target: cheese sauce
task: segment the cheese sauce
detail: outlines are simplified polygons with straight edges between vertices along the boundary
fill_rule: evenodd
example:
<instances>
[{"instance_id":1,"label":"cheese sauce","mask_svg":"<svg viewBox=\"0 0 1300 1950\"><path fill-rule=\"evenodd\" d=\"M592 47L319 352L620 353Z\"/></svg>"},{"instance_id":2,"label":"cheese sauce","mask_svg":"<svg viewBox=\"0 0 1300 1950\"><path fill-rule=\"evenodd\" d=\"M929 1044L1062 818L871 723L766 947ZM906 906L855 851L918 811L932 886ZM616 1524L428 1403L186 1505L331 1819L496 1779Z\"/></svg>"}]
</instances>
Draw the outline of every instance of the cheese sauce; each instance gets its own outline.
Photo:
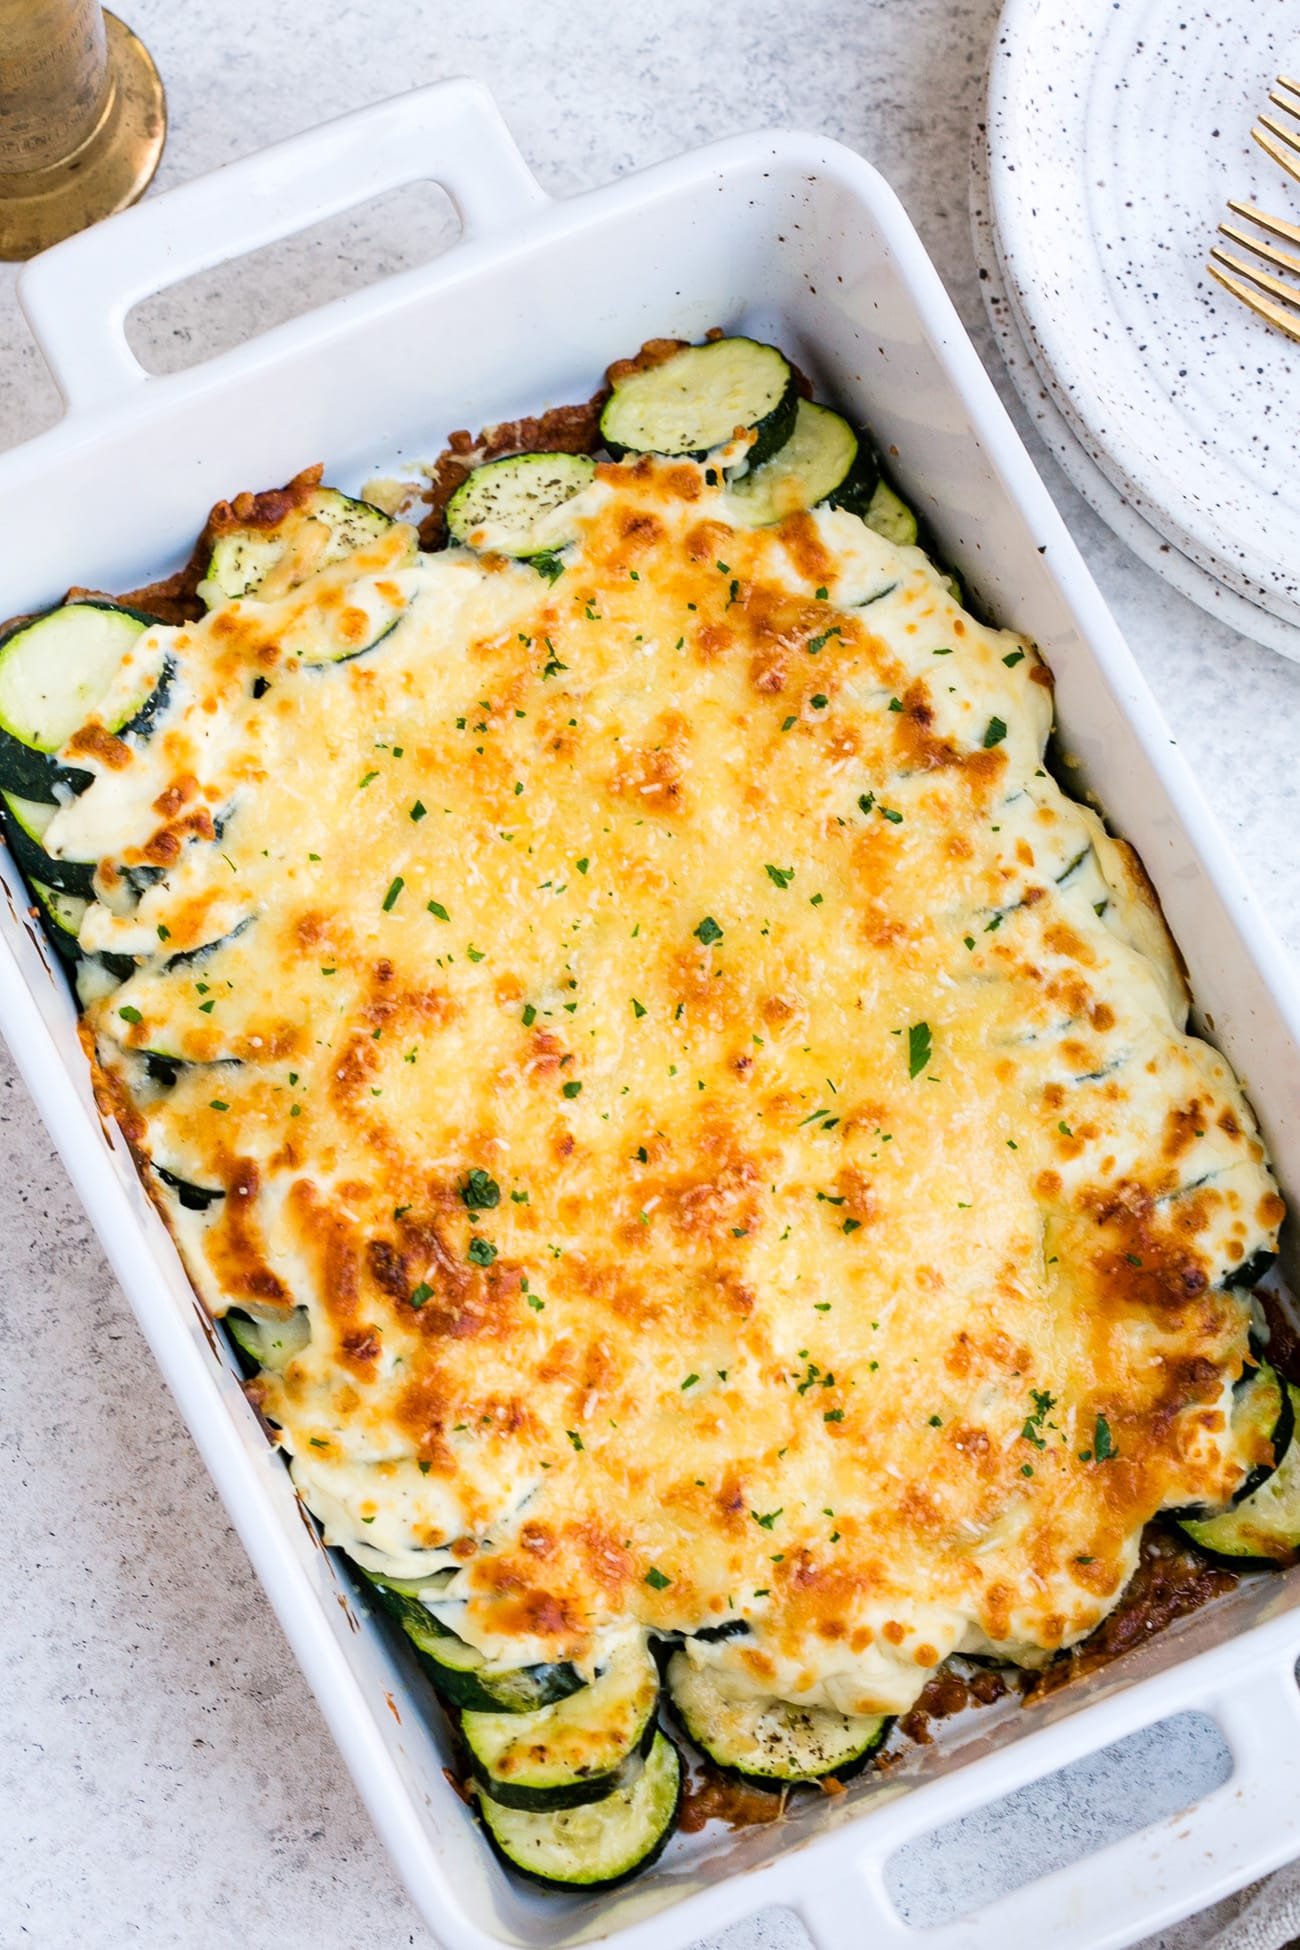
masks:
<instances>
[{"instance_id":1,"label":"cheese sauce","mask_svg":"<svg viewBox=\"0 0 1300 1950\"><path fill-rule=\"evenodd\" d=\"M1183 982L1138 866L1044 768L1052 690L1033 648L964 614L926 558L827 508L754 530L698 465L647 460L599 467L560 575L460 550L408 560L404 527L272 602L241 600L141 643L175 665L153 732L82 756L96 782L49 827L51 851L105 856L82 945L141 956L137 974L87 1007L100 1066L139 1155L214 1198L193 1210L153 1179L196 1285L213 1311L307 1312L310 1341L252 1387L328 1537L368 1567L407 1577L453 1566L440 1615L498 1659L594 1658L633 1623L668 1632L741 1624L738 1634L693 1645L727 1687L861 1712L905 1709L949 1652L997 1648L1030 1662L1092 1630L1133 1573L1141 1527L1161 1507L1228 1497L1246 1468L1226 1415L1247 1346L1249 1302L1221 1281L1276 1233L1282 1210L1251 1114L1223 1058L1186 1032Z\"/></svg>"}]
</instances>

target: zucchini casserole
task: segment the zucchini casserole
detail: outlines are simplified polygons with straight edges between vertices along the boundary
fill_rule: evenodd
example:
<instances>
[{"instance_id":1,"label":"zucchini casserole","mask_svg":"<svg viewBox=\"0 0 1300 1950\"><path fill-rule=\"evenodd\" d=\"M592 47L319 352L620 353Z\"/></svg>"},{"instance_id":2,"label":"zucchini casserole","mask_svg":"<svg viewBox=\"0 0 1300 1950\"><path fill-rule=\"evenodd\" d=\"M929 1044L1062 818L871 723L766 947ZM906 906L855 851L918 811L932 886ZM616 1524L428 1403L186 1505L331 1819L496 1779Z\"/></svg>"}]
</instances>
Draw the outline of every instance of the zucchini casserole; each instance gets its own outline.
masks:
<instances>
[{"instance_id":1,"label":"zucchini casserole","mask_svg":"<svg viewBox=\"0 0 1300 1950\"><path fill-rule=\"evenodd\" d=\"M1052 682L1032 644L976 620L859 434L770 345L716 336L698 346L660 340L616 367L587 450L464 455L440 548L422 549L415 525L320 485L319 472L214 510L189 620L88 594L11 627L0 649L0 773L7 835L42 921L73 967L102 1104L120 1122L203 1301L227 1326L304 1504L408 1635L451 1716L482 1820L503 1857L549 1885L603 1886L653 1861L677 1820L683 1734L716 1766L777 1787L859 1768L951 1654L1038 1667L1094 1630L1125 1593L1146 1524L1165 1511L1220 1555L1286 1559L1300 1538L1290 1390L1263 1355L1252 1291L1272 1257L1283 1209L1251 1111L1223 1056L1190 1032L1183 972L1137 858L1048 769Z\"/></svg>"}]
</instances>

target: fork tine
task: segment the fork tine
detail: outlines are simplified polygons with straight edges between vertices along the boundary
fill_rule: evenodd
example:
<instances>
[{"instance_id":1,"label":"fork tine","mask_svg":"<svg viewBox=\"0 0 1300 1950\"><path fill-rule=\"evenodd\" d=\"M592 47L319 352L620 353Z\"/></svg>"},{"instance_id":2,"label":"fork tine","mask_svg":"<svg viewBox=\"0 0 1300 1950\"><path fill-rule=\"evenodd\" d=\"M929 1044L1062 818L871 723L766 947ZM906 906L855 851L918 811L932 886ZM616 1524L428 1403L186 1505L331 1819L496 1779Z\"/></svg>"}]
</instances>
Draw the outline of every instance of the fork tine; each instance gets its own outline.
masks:
<instances>
[{"instance_id":1,"label":"fork tine","mask_svg":"<svg viewBox=\"0 0 1300 1950\"><path fill-rule=\"evenodd\" d=\"M1300 182L1300 145L1288 138L1285 144L1278 141L1257 124L1251 131L1252 137L1266 153L1289 174ZM1269 118L1260 118L1265 122Z\"/></svg>"},{"instance_id":2,"label":"fork tine","mask_svg":"<svg viewBox=\"0 0 1300 1950\"><path fill-rule=\"evenodd\" d=\"M1226 222L1219 225L1219 233L1232 241L1252 251L1280 269L1300 276L1300 258L1256 237L1240 226Z\"/></svg>"},{"instance_id":3,"label":"fork tine","mask_svg":"<svg viewBox=\"0 0 1300 1950\"><path fill-rule=\"evenodd\" d=\"M1300 140L1294 132L1274 117L1262 112L1258 119L1258 125L1273 134L1285 145L1300 154Z\"/></svg>"},{"instance_id":4,"label":"fork tine","mask_svg":"<svg viewBox=\"0 0 1300 1950\"><path fill-rule=\"evenodd\" d=\"M1274 235L1300 246L1300 225L1270 215L1251 203L1229 198L1228 207L1233 213L1254 223Z\"/></svg>"},{"instance_id":5,"label":"fork tine","mask_svg":"<svg viewBox=\"0 0 1300 1950\"><path fill-rule=\"evenodd\" d=\"M1293 319L1279 306L1252 291L1238 278L1212 262L1207 265L1208 271L1226 290L1239 299L1251 310L1295 341L1300 342L1300 322Z\"/></svg>"},{"instance_id":6,"label":"fork tine","mask_svg":"<svg viewBox=\"0 0 1300 1950\"><path fill-rule=\"evenodd\" d=\"M1289 305L1300 311L1300 290L1267 272L1255 269L1216 246L1211 250L1211 259Z\"/></svg>"},{"instance_id":7,"label":"fork tine","mask_svg":"<svg viewBox=\"0 0 1300 1950\"><path fill-rule=\"evenodd\" d=\"M1300 103L1286 99L1284 95L1278 92L1278 88L1291 88L1295 94L1300 95L1300 88L1295 88L1279 77L1278 87L1270 90L1268 98L1274 105L1293 116L1300 117Z\"/></svg>"},{"instance_id":8,"label":"fork tine","mask_svg":"<svg viewBox=\"0 0 1300 1950\"><path fill-rule=\"evenodd\" d=\"M1300 96L1300 81L1281 74L1277 79L1277 85L1295 95Z\"/></svg>"}]
</instances>

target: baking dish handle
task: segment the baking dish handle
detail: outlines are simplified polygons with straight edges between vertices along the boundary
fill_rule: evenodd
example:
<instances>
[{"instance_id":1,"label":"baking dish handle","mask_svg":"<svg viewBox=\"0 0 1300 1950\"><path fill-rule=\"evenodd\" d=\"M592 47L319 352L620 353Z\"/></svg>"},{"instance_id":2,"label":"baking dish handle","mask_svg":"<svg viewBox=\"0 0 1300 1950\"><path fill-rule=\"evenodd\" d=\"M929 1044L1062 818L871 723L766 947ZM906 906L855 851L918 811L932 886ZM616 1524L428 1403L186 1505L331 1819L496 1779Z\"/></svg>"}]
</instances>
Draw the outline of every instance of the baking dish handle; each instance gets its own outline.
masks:
<instances>
[{"instance_id":1,"label":"baking dish handle","mask_svg":"<svg viewBox=\"0 0 1300 1950\"><path fill-rule=\"evenodd\" d=\"M889 1896L885 1869L898 1845L931 1831L933 1820L906 1827L906 1801L898 1803L888 1846L871 1856L860 1855L851 1873L802 1890L794 1902L818 1950L1005 1950L1038 1943L1056 1950L1118 1950L1203 1909L1300 1854L1300 1700L1291 1653L1226 1680L1221 1691L1184 1703L1211 1713L1223 1730L1235 1764L1230 1779L1181 1815L1133 1835L954 1921L929 1927L907 1924Z\"/></svg>"},{"instance_id":2,"label":"baking dish handle","mask_svg":"<svg viewBox=\"0 0 1300 1950\"><path fill-rule=\"evenodd\" d=\"M478 238L531 212L549 200L529 169L487 89L464 78L439 82L335 119L162 193L52 248L27 264L17 281L20 303L69 409L76 412L120 398L149 377L128 348L124 327L128 312L140 300L197 272L252 251L393 189L421 180L434 180L450 194L462 221L464 241Z\"/></svg>"}]
</instances>

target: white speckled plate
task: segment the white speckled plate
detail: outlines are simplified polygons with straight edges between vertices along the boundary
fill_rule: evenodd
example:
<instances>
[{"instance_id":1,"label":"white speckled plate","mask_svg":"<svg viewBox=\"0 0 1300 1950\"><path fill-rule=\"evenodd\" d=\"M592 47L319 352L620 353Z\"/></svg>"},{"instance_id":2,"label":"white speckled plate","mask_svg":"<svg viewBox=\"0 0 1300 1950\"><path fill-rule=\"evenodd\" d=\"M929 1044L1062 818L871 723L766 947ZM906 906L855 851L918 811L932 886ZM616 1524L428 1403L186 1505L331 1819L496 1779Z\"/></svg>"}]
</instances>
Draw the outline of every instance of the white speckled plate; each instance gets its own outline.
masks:
<instances>
[{"instance_id":1,"label":"white speckled plate","mask_svg":"<svg viewBox=\"0 0 1300 1950\"><path fill-rule=\"evenodd\" d=\"M1196 569L1239 598L1231 620L1279 648L1274 625L1300 626L1300 349L1222 292L1204 271L1206 252L1230 194L1300 219L1300 190L1249 141L1249 128L1277 72L1300 67L1300 0L1239 0L1236 8L1154 0L1008 0L991 62L988 133L990 209L1009 300L1034 365L1055 407L1111 492L1088 497L1126 538L1153 527ZM1161 556L1153 564L1180 581L1179 565Z\"/></svg>"},{"instance_id":2,"label":"white speckled plate","mask_svg":"<svg viewBox=\"0 0 1300 1950\"><path fill-rule=\"evenodd\" d=\"M976 133L972 157L971 206L974 246L987 313L1009 376L1029 416L1064 473L1092 508L1143 562L1184 595L1227 626L1300 663L1300 624L1281 620L1216 579L1179 550L1121 496L1073 432L1034 365L1005 282L989 207L987 147L982 126Z\"/></svg>"}]
</instances>

